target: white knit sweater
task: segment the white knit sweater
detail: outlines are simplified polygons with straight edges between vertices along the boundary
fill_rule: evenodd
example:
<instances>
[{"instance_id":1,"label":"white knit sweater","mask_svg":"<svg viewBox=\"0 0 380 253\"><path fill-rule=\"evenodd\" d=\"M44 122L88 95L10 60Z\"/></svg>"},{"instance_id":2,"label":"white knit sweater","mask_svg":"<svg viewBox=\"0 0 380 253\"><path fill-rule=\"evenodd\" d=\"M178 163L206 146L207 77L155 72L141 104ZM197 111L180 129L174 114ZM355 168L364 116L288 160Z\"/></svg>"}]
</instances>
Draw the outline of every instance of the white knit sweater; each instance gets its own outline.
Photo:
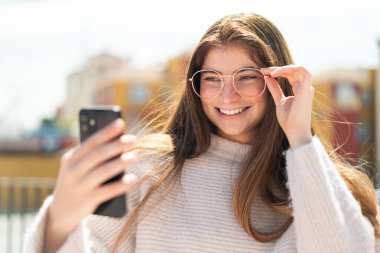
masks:
<instances>
[{"instance_id":1,"label":"white knit sweater","mask_svg":"<svg viewBox=\"0 0 380 253\"><path fill-rule=\"evenodd\" d=\"M361 213L360 207L346 186L317 137L313 137L312 142L301 147L286 152L288 183L294 211L294 222L280 238L272 242L262 243L255 240L248 235L235 218L232 206L232 197L234 182L243 158L251 146L230 141L213 135L209 150L202 156L186 161L181 179L181 184L176 184L167 197L137 225L119 247L119 252L136 252L140 253L163 252L268 252L347 253L364 253L375 252L376 247L380 252L380 243L375 239L373 226ZM68 238L58 252L109 252L125 220L89 215ZM260 198L256 198L252 210L253 226L261 232L269 232L279 227L287 219L264 204ZM42 253L46 211L53 197L49 197L43 205L25 239L24 252ZM129 210L133 209L146 193L148 185L127 195ZM146 160L137 163L131 170L140 176L153 167L152 161Z\"/></svg>"}]
</instances>

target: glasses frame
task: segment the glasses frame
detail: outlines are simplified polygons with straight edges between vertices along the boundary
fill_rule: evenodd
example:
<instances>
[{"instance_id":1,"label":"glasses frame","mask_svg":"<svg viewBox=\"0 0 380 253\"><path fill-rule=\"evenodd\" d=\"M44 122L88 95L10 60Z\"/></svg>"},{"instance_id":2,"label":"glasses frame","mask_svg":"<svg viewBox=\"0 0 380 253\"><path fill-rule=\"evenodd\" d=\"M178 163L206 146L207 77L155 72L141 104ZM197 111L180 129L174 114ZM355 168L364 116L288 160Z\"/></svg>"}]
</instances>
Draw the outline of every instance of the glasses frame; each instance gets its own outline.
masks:
<instances>
[{"instance_id":1,"label":"glasses frame","mask_svg":"<svg viewBox=\"0 0 380 253\"><path fill-rule=\"evenodd\" d=\"M255 99L259 97L265 92L267 84L266 81L265 74L261 73L260 69L252 67L245 67L237 70L232 73L233 74L227 75L223 75L218 72L218 71L210 69L204 69L196 71L188 81L190 81L192 85L192 88L196 95L202 99L207 100L212 100L219 96L225 85L224 78L227 77L232 77L232 85L236 92L241 96L248 99ZM253 70L258 72L262 74L264 78L264 87L262 92L257 96L253 97L249 97L245 95L244 95L238 91L235 85L235 74L239 72L244 70ZM203 72L213 72L219 75L222 84L220 89L218 93L213 97L209 98L202 98L198 93L195 86L194 82L194 78L198 73L202 73Z\"/></svg>"}]
</instances>

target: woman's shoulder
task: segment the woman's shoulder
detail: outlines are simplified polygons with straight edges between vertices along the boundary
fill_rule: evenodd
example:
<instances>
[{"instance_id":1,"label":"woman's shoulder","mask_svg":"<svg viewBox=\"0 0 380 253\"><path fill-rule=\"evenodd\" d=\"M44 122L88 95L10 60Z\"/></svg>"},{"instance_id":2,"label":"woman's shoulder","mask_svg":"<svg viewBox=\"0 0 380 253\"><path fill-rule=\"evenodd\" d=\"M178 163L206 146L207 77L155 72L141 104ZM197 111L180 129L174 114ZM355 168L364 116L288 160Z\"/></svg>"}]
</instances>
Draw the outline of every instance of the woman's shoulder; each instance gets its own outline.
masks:
<instances>
[{"instance_id":1,"label":"woman's shoulder","mask_svg":"<svg viewBox=\"0 0 380 253\"><path fill-rule=\"evenodd\" d=\"M155 170L160 164L164 162L167 158L158 154L138 154L133 164L132 164L127 168L126 169L126 173L132 173L136 175L139 178L144 176Z\"/></svg>"},{"instance_id":2,"label":"woman's shoulder","mask_svg":"<svg viewBox=\"0 0 380 253\"><path fill-rule=\"evenodd\" d=\"M155 170L171 161L172 153L173 148L170 136L166 134L150 134L139 139L137 145L133 151L136 155L136 159L134 163L128 168L127 167L127 172L136 174L136 176L141 177Z\"/></svg>"}]
</instances>

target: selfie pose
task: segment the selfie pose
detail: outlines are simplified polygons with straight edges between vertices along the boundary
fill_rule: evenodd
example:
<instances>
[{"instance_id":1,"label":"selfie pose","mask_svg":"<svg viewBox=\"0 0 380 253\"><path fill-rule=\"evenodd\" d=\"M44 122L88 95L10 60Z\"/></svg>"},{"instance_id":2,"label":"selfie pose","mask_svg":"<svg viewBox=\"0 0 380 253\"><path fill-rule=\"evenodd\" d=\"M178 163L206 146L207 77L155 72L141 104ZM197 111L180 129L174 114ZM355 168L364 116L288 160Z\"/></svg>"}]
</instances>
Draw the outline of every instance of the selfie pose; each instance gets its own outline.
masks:
<instances>
[{"instance_id":1,"label":"selfie pose","mask_svg":"<svg viewBox=\"0 0 380 253\"><path fill-rule=\"evenodd\" d=\"M304 67L295 65L285 41L278 29L264 17L254 14L239 14L224 17L209 28L195 49L190 60L183 89L175 105L166 111L153 124L154 133L138 137L127 135L115 138L124 132L123 120L117 120L88 138L81 146L70 151L63 156L59 175L54 193L44 203L26 237L24 252L250 252L365 253L376 252L380 230L377 201L372 182L360 169L346 163L333 152L328 152L312 128L312 105L314 91L310 74ZM121 218L92 214L100 204L122 194L126 195L126 214ZM125 175L122 180L104 184L108 180L124 171Z\"/></svg>"}]
</instances>

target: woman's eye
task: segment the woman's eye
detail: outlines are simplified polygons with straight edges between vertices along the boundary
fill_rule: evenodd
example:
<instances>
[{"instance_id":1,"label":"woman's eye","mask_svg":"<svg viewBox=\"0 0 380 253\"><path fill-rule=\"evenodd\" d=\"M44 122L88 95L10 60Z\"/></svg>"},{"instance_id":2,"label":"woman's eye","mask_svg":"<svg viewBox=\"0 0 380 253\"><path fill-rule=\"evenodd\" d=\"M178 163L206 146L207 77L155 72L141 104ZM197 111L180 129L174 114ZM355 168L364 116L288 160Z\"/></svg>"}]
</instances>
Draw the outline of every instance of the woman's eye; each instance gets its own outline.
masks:
<instances>
[{"instance_id":1,"label":"woman's eye","mask_svg":"<svg viewBox=\"0 0 380 253\"><path fill-rule=\"evenodd\" d=\"M258 77L256 76L250 75L247 75L239 77L239 80L246 80L255 79Z\"/></svg>"},{"instance_id":2,"label":"woman's eye","mask_svg":"<svg viewBox=\"0 0 380 253\"><path fill-rule=\"evenodd\" d=\"M209 76L211 77L205 77L204 80L206 81L215 82L219 82L220 80L221 79L217 77L213 77Z\"/></svg>"}]
</instances>

